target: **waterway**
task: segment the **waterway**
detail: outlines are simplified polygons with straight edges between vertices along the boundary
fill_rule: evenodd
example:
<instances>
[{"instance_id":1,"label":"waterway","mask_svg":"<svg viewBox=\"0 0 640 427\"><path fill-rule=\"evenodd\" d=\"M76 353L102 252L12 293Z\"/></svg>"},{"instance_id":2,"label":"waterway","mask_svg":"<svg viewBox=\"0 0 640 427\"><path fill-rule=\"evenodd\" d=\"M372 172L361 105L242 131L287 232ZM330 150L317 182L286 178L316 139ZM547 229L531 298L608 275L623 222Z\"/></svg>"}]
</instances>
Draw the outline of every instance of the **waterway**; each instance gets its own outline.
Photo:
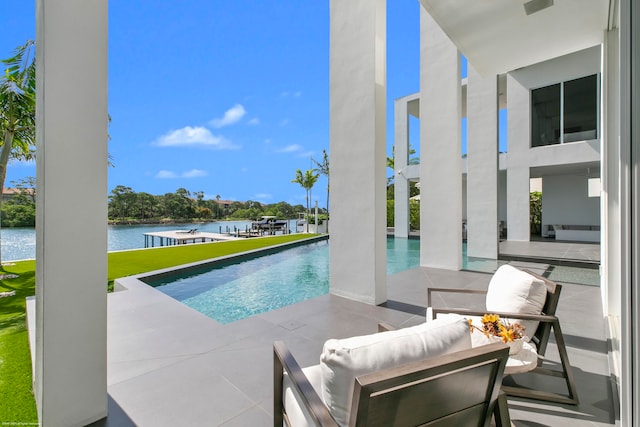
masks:
<instances>
[{"instance_id":1,"label":"waterway","mask_svg":"<svg viewBox=\"0 0 640 427\"><path fill-rule=\"evenodd\" d=\"M199 231L215 233L224 233L236 230L244 230L250 225L252 221L222 221L220 222L191 224L147 225L120 225L108 226L108 251L114 251L144 248L144 233L197 228ZM0 233L3 261L11 261L35 258L36 244L36 234L34 228L1 228ZM296 220L290 220L291 229L294 233Z\"/></svg>"}]
</instances>

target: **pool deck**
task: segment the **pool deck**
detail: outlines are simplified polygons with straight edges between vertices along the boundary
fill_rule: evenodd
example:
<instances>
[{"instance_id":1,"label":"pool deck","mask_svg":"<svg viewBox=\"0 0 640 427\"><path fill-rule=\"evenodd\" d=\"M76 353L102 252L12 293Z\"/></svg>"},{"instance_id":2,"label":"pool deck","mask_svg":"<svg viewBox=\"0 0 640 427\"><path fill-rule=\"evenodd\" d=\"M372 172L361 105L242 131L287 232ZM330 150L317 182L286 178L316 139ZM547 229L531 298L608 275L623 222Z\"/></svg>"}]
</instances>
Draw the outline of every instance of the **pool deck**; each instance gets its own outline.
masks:
<instances>
[{"instance_id":1,"label":"pool deck","mask_svg":"<svg viewBox=\"0 0 640 427\"><path fill-rule=\"evenodd\" d=\"M323 296L239 321L223 325L183 305L164 294L138 282L122 282L127 289L108 296L108 373L109 417L94 424L98 426L272 426L272 342L283 339L302 366L317 364L324 340L376 332L380 320L400 327L423 323L428 287L486 288L491 276L484 273L416 268L388 277L388 301L385 307L369 305L330 295ZM558 310L581 401L579 406L551 404L523 399L508 399L513 426L607 426L617 424L608 363L607 342L601 308L600 287L566 283ZM524 266L543 274L548 264L512 261L513 265ZM549 352L552 358L556 350L552 344Z\"/></svg>"},{"instance_id":2,"label":"pool deck","mask_svg":"<svg viewBox=\"0 0 640 427\"><path fill-rule=\"evenodd\" d=\"M601 244L594 243L557 241L550 239L542 239L528 242L524 241L501 241L499 244L499 258L507 260L533 261L542 262L551 262L562 265L570 265L596 268L600 264L601 254Z\"/></svg>"}]
</instances>

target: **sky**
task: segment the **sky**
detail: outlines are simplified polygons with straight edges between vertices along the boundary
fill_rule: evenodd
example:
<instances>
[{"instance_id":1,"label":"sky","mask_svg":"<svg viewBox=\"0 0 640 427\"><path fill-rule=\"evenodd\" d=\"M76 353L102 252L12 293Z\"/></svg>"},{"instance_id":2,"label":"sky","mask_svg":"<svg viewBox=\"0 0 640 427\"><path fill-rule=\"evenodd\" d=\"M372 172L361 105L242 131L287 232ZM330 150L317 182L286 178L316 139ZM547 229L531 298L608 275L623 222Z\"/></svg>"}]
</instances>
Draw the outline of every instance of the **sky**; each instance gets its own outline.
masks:
<instances>
[{"instance_id":1,"label":"sky","mask_svg":"<svg viewBox=\"0 0 640 427\"><path fill-rule=\"evenodd\" d=\"M322 149L329 151L329 1L274 0L259 2L244 0L140 0L135 2L112 0L109 4L109 112L111 117L109 151L116 166L109 169L109 191L118 185L158 195L184 188L192 192L203 191L206 199L219 197L223 200L256 201L267 204L284 201L290 204L305 204L305 189L292 182L297 168L304 171L315 166L311 159L322 161ZM392 0L387 11L387 151L390 156L393 143L393 99L419 91L419 2L415 0ZM0 0L0 23L4 31L0 41L0 58L7 58L14 49L28 39L35 39L35 0ZM35 164L12 162L8 169L6 186L19 179L35 175ZM322 175L313 189L312 202L325 207L327 180ZM418 149L417 125L411 131L412 147ZM81 67L82 55L79 51L78 58ZM463 125L463 146L466 139Z\"/></svg>"}]
</instances>

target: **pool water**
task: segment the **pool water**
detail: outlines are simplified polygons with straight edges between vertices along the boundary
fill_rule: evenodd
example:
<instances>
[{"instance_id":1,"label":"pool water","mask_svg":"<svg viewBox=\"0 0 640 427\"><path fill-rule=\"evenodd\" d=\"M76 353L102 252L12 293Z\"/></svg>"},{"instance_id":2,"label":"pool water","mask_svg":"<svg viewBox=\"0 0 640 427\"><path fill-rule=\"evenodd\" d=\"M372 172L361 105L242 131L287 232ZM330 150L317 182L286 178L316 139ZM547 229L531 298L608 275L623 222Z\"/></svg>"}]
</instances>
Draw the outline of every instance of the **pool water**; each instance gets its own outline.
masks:
<instances>
[{"instance_id":1,"label":"pool water","mask_svg":"<svg viewBox=\"0 0 640 427\"><path fill-rule=\"evenodd\" d=\"M326 240L240 261L231 261L221 264L186 270L177 270L173 273L157 278L141 279L146 283L190 307L224 324L316 297L329 293L329 244ZM420 266L420 241L416 239L401 239L387 238L387 274L393 274ZM599 282L598 270L572 267L549 266L545 274L552 280L597 286ZM463 246L463 270L491 273L507 261L490 260L466 257L466 242Z\"/></svg>"},{"instance_id":2,"label":"pool water","mask_svg":"<svg viewBox=\"0 0 640 427\"><path fill-rule=\"evenodd\" d=\"M254 258L241 262L181 272L143 281L188 306L224 324L282 307L329 293L329 241L321 241ZM389 238L387 242L387 273L392 274L419 266L419 240Z\"/></svg>"}]
</instances>

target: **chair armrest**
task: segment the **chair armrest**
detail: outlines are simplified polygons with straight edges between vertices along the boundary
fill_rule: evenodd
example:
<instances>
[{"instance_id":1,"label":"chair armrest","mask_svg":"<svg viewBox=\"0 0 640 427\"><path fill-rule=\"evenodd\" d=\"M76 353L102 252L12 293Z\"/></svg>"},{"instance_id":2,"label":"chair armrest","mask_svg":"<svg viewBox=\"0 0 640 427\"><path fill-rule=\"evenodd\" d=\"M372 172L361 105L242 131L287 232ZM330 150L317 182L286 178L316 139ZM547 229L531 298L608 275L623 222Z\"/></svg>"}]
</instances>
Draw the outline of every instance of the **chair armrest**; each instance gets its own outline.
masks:
<instances>
[{"instance_id":1,"label":"chair armrest","mask_svg":"<svg viewBox=\"0 0 640 427\"><path fill-rule=\"evenodd\" d=\"M448 293L467 294L471 295L475 294L486 295L487 291L486 290L468 289L441 288L427 288L427 295L428 299L427 306L432 308L432 293Z\"/></svg>"},{"instance_id":2,"label":"chair armrest","mask_svg":"<svg viewBox=\"0 0 640 427\"><path fill-rule=\"evenodd\" d=\"M282 427L284 409L283 402L283 373L286 372L290 376L292 384L298 392L302 400L302 404L307 408L315 423L320 426L326 426L337 427L338 425L331 415L328 409L307 378L296 360L286 346L283 341L275 341L274 348L274 426Z\"/></svg>"},{"instance_id":3,"label":"chair armrest","mask_svg":"<svg viewBox=\"0 0 640 427\"><path fill-rule=\"evenodd\" d=\"M378 325L378 332L383 332L397 330L397 328L385 322L380 322Z\"/></svg>"},{"instance_id":4,"label":"chair armrest","mask_svg":"<svg viewBox=\"0 0 640 427\"><path fill-rule=\"evenodd\" d=\"M540 314L541 315L506 312L482 311L451 308L432 308L434 315L440 313L444 314L449 313L453 313L461 315L476 316L482 316L487 313L496 314L503 318L519 319L524 320L531 320L548 323L554 323L558 322L558 318L555 316Z\"/></svg>"}]
</instances>

